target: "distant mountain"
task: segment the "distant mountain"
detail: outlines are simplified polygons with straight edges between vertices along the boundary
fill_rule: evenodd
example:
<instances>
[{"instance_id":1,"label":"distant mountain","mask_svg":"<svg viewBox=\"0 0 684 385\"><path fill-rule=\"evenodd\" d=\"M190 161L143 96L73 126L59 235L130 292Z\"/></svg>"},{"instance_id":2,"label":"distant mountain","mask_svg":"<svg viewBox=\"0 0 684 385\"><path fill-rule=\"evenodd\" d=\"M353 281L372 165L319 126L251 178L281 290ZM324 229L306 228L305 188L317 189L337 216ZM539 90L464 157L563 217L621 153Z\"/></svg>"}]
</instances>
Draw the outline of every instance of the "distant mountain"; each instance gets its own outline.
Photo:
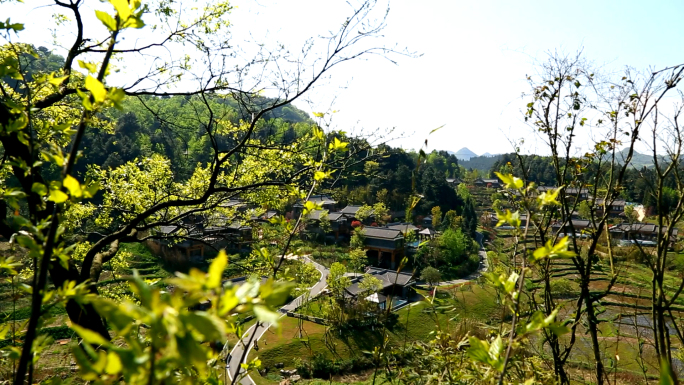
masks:
<instances>
[{"instance_id":1,"label":"distant mountain","mask_svg":"<svg viewBox=\"0 0 684 385\"><path fill-rule=\"evenodd\" d=\"M485 153L480 156L483 157L494 157L499 155L497 154L491 154L488 152Z\"/></svg>"},{"instance_id":2,"label":"distant mountain","mask_svg":"<svg viewBox=\"0 0 684 385\"><path fill-rule=\"evenodd\" d=\"M449 151L449 152L457 157L457 159L464 161L467 161L474 157L477 157L478 155L470 150L466 147L464 147L457 151L458 152L453 152Z\"/></svg>"},{"instance_id":3,"label":"distant mountain","mask_svg":"<svg viewBox=\"0 0 684 385\"><path fill-rule=\"evenodd\" d=\"M630 164L633 167L640 169L644 167L650 168L654 165L652 156L639 153L634 150ZM628 154L628 148L625 148L617 153L616 156L617 160L622 163L626 158Z\"/></svg>"}]
</instances>

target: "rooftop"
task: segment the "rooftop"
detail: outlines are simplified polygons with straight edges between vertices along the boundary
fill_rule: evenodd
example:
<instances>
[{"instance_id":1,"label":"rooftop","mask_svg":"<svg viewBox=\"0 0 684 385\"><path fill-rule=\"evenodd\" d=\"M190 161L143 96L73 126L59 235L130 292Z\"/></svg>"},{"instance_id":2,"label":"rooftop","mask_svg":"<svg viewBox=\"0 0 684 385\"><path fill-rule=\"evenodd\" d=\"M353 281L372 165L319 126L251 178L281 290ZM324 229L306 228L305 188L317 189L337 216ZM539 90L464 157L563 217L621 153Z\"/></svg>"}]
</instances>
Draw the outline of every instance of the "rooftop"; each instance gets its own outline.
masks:
<instances>
[{"instance_id":1,"label":"rooftop","mask_svg":"<svg viewBox=\"0 0 684 385\"><path fill-rule=\"evenodd\" d=\"M310 201L318 205L333 205L337 203L334 199L327 195L323 194L319 195L313 195L309 197L308 201ZM299 201L294 205L299 207L303 207L303 202L305 201Z\"/></svg>"},{"instance_id":2,"label":"rooftop","mask_svg":"<svg viewBox=\"0 0 684 385\"><path fill-rule=\"evenodd\" d=\"M394 239L403 238L403 234L400 230L387 228L370 226L367 226L363 228L365 237L369 238L382 239L388 239L392 240Z\"/></svg>"},{"instance_id":3,"label":"rooftop","mask_svg":"<svg viewBox=\"0 0 684 385\"><path fill-rule=\"evenodd\" d=\"M366 269L366 273L371 275L380 280L384 289L394 285L405 286L409 286L415 283L412 274L374 267L370 267ZM360 285L363 280L363 275L354 280L352 284L345 289L348 294L355 296L362 292Z\"/></svg>"},{"instance_id":4,"label":"rooftop","mask_svg":"<svg viewBox=\"0 0 684 385\"><path fill-rule=\"evenodd\" d=\"M403 272L398 272L393 270L385 269L374 267L369 267L366 269L366 273L370 274L381 280L384 288L394 285L408 286L414 283L413 276L412 274Z\"/></svg>"},{"instance_id":5,"label":"rooftop","mask_svg":"<svg viewBox=\"0 0 684 385\"><path fill-rule=\"evenodd\" d=\"M349 205L339 211L341 212L339 213L350 215L355 215L357 212L362 206L358 205Z\"/></svg>"},{"instance_id":6,"label":"rooftop","mask_svg":"<svg viewBox=\"0 0 684 385\"><path fill-rule=\"evenodd\" d=\"M308 215L307 218L313 220L320 220L320 218L324 211L328 211L326 210L313 210L315 211L311 211ZM337 221L344 215L340 212L334 212L332 213L328 213L328 219L331 221Z\"/></svg>"},{"instance_id":7,"label":"rooftop","mask_svg":"<svg viewBox=\"0 0 684 385\"><path fill-rule=\"evenodd\" d=\"M390 223L385 226L389 229L398 230L404 233L408 231L415 231L419 228L410 223Z\"/></svg>"}]
</instances>

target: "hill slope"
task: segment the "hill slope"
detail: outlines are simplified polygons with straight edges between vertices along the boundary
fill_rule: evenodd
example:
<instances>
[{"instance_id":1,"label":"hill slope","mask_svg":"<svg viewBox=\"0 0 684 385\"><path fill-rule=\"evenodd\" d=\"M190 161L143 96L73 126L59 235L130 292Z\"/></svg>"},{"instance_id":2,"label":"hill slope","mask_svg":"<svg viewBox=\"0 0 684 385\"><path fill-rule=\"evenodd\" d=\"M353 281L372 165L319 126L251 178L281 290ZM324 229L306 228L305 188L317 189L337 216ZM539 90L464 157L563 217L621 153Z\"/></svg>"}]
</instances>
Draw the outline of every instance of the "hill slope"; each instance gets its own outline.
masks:
<instances>
[{"instance_id":1,"label":"hill slope","mask_svg":"<svg viewBox=\"0 0 684 385\"><path fill-rule=\"evenodd\" d=\"M479 156L473 157L466 161L461 161L458 163L467 169L475 169L485 173L489 173L489 172L497 161L501 159L502 155L487 156Z\"/></svg>"}]
</instances>

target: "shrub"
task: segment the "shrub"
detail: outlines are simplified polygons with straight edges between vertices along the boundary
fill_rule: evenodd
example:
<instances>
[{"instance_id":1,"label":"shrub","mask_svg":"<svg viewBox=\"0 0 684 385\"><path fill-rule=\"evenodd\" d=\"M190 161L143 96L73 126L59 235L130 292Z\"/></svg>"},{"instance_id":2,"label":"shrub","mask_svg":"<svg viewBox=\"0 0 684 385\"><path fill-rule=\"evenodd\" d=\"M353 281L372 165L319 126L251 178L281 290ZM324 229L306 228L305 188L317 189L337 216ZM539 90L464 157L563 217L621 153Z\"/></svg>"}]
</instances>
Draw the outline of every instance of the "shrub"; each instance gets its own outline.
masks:
<instances>
[{"instance_id":1,"label":"shrub","mask_svg":"<svg viewBox=\"0 0 684 385\"><path fill-rule=\"evenodd\" d=\"M331 359L321 353L316 353L310 361L299 360L295 361L295 364L298 374L305 378L329 378L334 375L357 372L373 367L372 361L367 357L363 356L346 359Z\"/></svg>"},{"instance_id":2,"label":"shrub","mask_svg":"<svg viewBox=\"0 0 684 385\"><path fill-rule=\"evenodd\" d=\"M677 271L679 272L684 271L684 254L680 254L678 253L673 256L675 257L670 259L670 264L669 269L672 270Z\"/></svg>"},{"instance_id":3,"label":"shrub","mask_svg":"<svg viewBox=\"0 0 684 385\"><path fill-rule=\"evenodd\" d=\"M433 267L428 267L424 269L423 269L421 273L421 280L428 282L431 285L437 283L441 280L441 275L440 271Z\"/></svg>"},{"instance_id":4,"label":"shrub","mask_svg":"<svg viewBox=\"0 0 684 385\"><path fill-rule=\"evenodd\" d=\"M564 296L575 293L577 290L576 285L571 281L567 279L563 278L557 278L551 280L550 284L552 293L559 295Z\"/></svg>"}]
</instances>

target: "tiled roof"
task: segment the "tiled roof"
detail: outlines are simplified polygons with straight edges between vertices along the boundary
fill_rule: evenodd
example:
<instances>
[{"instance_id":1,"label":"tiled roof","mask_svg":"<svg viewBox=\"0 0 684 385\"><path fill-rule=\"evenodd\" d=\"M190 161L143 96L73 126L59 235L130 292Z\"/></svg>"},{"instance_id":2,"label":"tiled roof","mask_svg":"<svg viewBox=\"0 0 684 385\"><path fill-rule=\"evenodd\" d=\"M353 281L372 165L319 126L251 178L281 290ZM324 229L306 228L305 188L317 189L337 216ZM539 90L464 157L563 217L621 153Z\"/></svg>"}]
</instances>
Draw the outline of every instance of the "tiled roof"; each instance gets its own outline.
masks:
<instances>
[{"instance_id":1,"label":"tiled roof","mask_svg":"<svg viewBox=\"0 0 684 385\"><path fill-rule=\"evenodd\" d=\"M397 285L404 286L412 284L413 278L412 274L385 269L373 267L366 268L366 273L370 274L381 280L383 284L383 288L385 288L395 284Z\"/></svg>"},{"instance_id":2,"label":"tiled roof","mask_svg":"<svg viewBox=\"0 0 684 385\"><path fill-rule=\"evenodd\" d=\"M243 229L251 229L251 227L246 225L244 225L238 221L234 221L228 226L226 226L230 229L236 229L234 230Z\"/></svg>"},{"instance_id":3,"label":"tiled roof","mask_svg":"<svg viewBox=\"0 0 684 385\"><path fill-rule=\"evenodd\" d=\"M371 275L380 280L384 289L394 285L405 286L410 286L415 282L411 274L407 273L373 267L366 268L366 273ZM363 280L363 276L361 276L345 289L348 294L354 297L363 291L359 286Z\"/></svg>"},{"instance_id":4,"label":"tiled roof","mask_svg":"<svg viewBox=\"0 0 684 385\"><path fill-rule=\"evenodd\" d=\"M362 206L358 205L349 205L339 211L343 214L351 215L355 215L357 212Z\"/></svg>"},{"instance_id":5,"label":"tiled roof","mask_svg":"<svg viewBox=\"0 0 684 385\"><path fill-rule=\"evenodd\" d=\"M591 222L589 220L573 219L572 220L572 224L575 229L583 229L587 228L591 226ZM552 225L552 227L558 228L561 226L561 222L557 222ZM569 226L569 222L564 225Z\"/></svg>"},{"instance_id":6,"label":"tiled roof","mask_svg":"<svg viewBox=\"0 0 684 385\"><path fill-rule=\"evenodd\" d=\"M418 230L418 227L414 226L413 224L407 223L391 223L386 226L387 228L401 231L403 233L409 231L414 231Z\"/></svg>"},{"instance_id":7,"label":"tiled roof","mask_svg":"<svg viewBox=\"0 0 684 385\"><path fill-rule=\"evenodd\" d=\"M365 237L369 238L384 239L392 239L403 238L402 232L398 230L386 228L370 226L366 226L363 230Z\"/></svg>"},{"instance_id":8,"label":"tiled roof","mask_svg":"<svg viewBox=\"0 0 684 385\"><path fill-rule=\"evenodd\" d=\"M320 220L320 216L322 215L325 210L313 210L315 211L311 211L308 215L307 218L313 220ZM338 212L334 212L332 213L328 213L328 219L331 221L336 221L340 219L343 215L342 213Z\"/></svg>"},{"instance_id":9,"label":"tiled roof","mask_svg":"<svg viewBox=\"0 0 684 385\"><path fill-rule=\"evenodd\" d=\"M164 234L171 234L179 230L180 228L180 227L172 225L173 226L161 226L159 227L159 231Z\"/></svg>"},{"instance_id":10,"label":"tiled roof","mask_svg":"<svg viewBox=\"0 0 684 385\"><path fill-rule=\"evenodd\" d=\"M307 200L316 204L321 205L333 204L333 205L337 203L334 199L327 195L313 195ZM303 207L303 202L305 201L300 201L295 204L295 206Z\"/></svg>"},{"instance_id":11,"label":"tiled roof","mask_svg":"<svg viewBox=\"0 0 684 385\"><path fill-rule=\"evenodd\" d=\"M614 226L609 230L614 231L625 231L645 233L656 233L659 231L659 227L655 224L643 223L635 223L631 224L627 223L624 223ZM673 231L673 235L678 235L678 230L676 227ZM663 233L668 232L668 227L664 226L663 229Z\"/></svg>"},{"instance_id":12,"label":"tiled roof","mask_svg":"<svg viewBox=\"0 0 684 385\"><path fill-rule=\"evenodd\" d=\"M633 224L625 223L621 223L611 228L611 231L623 231L636 232L649 233L653 233L657 231L657 227L655 224L643 223L631 223Z\"/></svg>"}]
</instances>

